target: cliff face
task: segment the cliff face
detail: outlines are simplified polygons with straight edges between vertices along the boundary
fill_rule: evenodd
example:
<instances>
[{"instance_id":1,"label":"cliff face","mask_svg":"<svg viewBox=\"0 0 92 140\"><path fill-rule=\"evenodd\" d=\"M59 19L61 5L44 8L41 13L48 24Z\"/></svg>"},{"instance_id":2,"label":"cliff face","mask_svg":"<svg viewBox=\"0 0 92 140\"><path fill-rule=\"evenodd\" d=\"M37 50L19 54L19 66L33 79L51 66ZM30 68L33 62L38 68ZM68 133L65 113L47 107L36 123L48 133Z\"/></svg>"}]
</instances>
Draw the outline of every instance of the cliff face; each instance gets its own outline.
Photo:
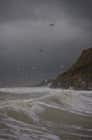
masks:
<instances>
[{"instance_id":1,"label":"cliff face","mask_svg":"<svg viewBox=\"0 0 92 140\"><path fill-rule=\"evenodd\" d=\"M87 49L83 50L80 56L75 63L75 64L72 65L70 69L63 73L57 76L55 80L53 80L52 85L54 87L58 87L67 88L72 87L76 89L91 89L92 87L92 48Z\"/></svg>"}]
</instances>

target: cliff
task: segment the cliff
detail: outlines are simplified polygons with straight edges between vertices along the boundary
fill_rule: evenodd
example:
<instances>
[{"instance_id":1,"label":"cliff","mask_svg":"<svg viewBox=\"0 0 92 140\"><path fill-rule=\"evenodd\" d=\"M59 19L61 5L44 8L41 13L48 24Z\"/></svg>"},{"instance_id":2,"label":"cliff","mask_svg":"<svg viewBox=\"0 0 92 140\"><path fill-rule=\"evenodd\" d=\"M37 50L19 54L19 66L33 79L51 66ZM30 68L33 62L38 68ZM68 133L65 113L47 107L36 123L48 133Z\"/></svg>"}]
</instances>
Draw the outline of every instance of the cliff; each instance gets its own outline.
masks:
<instances>
[{"instance_id":1,"label":"cliff","mask_svg":"<svg viewBox=\"0 0 92 140\"><path fill-rule=\"evenodd\" d=\"M72 65L67 71L63 73L58 75L54 81L53 79L52 86L53 87L58 87L67 88L72 87L76 89L92 89L92 48L87 48L89 49L86 49L82 51L80 56L75 63L75 64Z\"/></svg>"}]
</instances>

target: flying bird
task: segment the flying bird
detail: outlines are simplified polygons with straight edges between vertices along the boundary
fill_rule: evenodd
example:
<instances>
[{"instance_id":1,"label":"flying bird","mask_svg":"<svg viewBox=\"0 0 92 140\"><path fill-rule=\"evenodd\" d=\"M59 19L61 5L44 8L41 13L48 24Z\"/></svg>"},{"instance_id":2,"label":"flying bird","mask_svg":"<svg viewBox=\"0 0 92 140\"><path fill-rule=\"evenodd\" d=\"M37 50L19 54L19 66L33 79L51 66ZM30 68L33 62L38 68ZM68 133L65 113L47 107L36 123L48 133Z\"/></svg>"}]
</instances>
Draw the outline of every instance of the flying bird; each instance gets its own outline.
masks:
<instances>
[{"instance_id":1,"label":"flying bird","mask_svg":"<svg viewBox=\"0 0 92 140\"><path fill-rule=\"evenodd\" d=\"M52 23L48 25L53 26L54 26L54 23Z\"/></svg>"},{"instance_id":2,"label":"flying bird","mask_svg":"<svg viewBox=\"0 0 92 140\"><path fill-rule=\"evenodd\" d=\"M45 50L41 48L40 49L40 53L43 54L47 54L49 53Z\"/></svg>"}]
</instances>

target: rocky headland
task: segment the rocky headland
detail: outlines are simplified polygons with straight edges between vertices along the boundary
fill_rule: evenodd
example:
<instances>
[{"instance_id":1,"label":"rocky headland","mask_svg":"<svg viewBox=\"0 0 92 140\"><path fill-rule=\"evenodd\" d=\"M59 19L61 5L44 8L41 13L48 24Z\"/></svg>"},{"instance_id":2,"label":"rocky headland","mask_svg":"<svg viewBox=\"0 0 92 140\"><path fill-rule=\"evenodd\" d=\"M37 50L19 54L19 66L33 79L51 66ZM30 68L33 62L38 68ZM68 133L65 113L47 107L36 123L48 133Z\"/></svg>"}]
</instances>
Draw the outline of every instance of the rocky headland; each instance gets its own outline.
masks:
<instances>
[{"instance_id":1,"label":"rocky headland","mask_svg":"<svg viewBox=\"0 0 92 140\"><path fill-rule=\"evenodd\" d=\"M90 48L86 49L82 50L82 51L79 58L77 60L68 70L58 75L57 76L52 82L51 85L51 87L55 87L55 88L59 87L63 88L67 88L82 89L91 90L92 88L92 48Z\"/></svg>"}]
</instances>

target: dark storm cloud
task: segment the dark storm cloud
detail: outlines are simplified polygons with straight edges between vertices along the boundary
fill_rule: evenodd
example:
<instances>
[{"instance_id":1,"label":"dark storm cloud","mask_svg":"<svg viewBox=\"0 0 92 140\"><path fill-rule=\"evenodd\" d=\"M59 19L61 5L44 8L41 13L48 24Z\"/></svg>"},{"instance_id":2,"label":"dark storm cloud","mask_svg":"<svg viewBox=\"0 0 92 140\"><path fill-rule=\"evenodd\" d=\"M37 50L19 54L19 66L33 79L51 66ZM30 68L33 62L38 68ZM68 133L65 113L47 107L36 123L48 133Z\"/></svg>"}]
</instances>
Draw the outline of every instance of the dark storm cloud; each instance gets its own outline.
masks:
<instances>
[{"instance_id":1,"label":"dark storm cloud","mask_svg":"<svg viewBox=\"0 0 92 140\"><path fill-rule=\"evenodd\" d=\"M90 0L6 0L8 1L4 0L0 0L0 16L2 20L8 19L7 20L11 19L20 18L33 18L33 19L37 18L41 16L41 14L44 14L44 12L48 13L48 12L50 13L46 16L50 16L48 15L51 14L53 8L54 8L53 12L58 12L58 11L60 12L60 7L62 12L60 13L58 14L60 15L65 14L64 16L68 15L67 14L74 18L75 16L75 19L79 17L83 18L92 19L92 1ZM54 13L55 15L58 13ZM42 16L44 17L47 15ZM58 9L59 9L59 10L55 10Z\"/></svg>"},{"instance_id":2,"label":"dark storm cloud","mask_svg":"<svg viewBox=\"0 0 92 140\"><path fill-rule=\"evenodd\" d=\"M64 2L65 5L66 3L66 8L65 8L68 13L72 16L73 14L75 17L75 18L79 17L83 19L83 18L90 19L92 20L92 13L91 15L92 11L92 1L90 0L69 0L71 1L67 0L62 1Z\"/></svg>"},{"instance_id":3,"label":"dark storm cloud","mask_svg":"<svg viewBox=\"0 0 92 140\"><path fill-rule=\"evenodd\" d=\"M19 20L22 19L31 19L35 20L40 19L44 19L53 17L59 14L58 12L59 4L60 3L59 0L49 0L51 1L47 0L48 1L44 0L18 0L20 1L16 0L1 0L0 3L0 16L2 21L12 20L19 19Z\"/></svg>"},{"instance_id":4,"label":"dark storm cloud","mask_svg":"<svg viewBox=\"0 0 92 140\"><path fill-rule=\"evenodd\" d=\"M24 79L42 79L47 77L52 76L61 71L66 69L72 62L74 62L82 48L91 47L92 43L92 4L91 0L0 0L0 67L1 65L0 72L0 78L1 80L19 79L23 80ZM54 24L54 26L50 26L50 24Z\"/></svg>"}]
</instances>

